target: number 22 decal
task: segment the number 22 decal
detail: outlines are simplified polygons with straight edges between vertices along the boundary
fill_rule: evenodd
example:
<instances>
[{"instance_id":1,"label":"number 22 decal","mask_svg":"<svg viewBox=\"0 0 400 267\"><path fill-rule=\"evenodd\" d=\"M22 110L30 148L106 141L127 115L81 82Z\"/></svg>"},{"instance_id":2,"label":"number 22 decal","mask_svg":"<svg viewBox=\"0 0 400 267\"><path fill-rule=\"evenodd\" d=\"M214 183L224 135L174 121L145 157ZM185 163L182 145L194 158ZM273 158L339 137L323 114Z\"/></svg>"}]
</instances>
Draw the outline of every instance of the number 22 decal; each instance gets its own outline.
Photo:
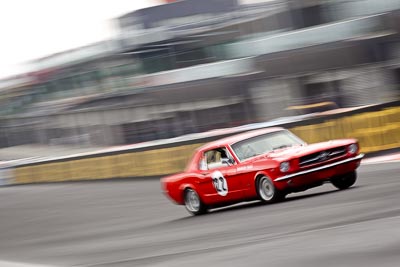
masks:
<instances>
[{"instance_id":1,"label":"number 22 decal","mask_svg":"<svg viewBox=\"0 0 400 267\"><path fill-rule=\"evenodd\" d=\"M214 171L211 176L214 188L215 188L218 194L222 196L226 196L228 192L228 185L226 180L223 175L220 171Z\"/></svg>"}]
</instances>

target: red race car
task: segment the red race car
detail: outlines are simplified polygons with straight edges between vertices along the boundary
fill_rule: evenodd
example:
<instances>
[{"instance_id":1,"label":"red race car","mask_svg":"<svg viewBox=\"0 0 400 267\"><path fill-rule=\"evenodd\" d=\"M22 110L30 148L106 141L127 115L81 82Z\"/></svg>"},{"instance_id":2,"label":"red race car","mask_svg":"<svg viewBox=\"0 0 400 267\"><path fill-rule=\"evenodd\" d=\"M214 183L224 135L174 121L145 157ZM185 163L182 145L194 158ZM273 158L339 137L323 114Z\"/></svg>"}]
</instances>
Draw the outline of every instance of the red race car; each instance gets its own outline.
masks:
<instances>
[{"instance_id":1,"label":"red race car","mask_svg":"<svg viewBox=\"0 0 400 267\"><path fill-rule=\"evenodd\" d=\"M209 143L197 149L184 172L162 178L161 183L163 191L177 204L184 205L189 212L195 215L204 213L210 208L220 207L243 201L259 199L263 202L269 203L281 200L289 193L303 191L313 187L319 186L328 181L339 189L347 189L356 182L356 171L364 155L359 153L359 147L357 140L349 139L333 140L309 145L289 131L282 128L269 128L244 133L229 137Z\"/></svg>"}]
</instances>

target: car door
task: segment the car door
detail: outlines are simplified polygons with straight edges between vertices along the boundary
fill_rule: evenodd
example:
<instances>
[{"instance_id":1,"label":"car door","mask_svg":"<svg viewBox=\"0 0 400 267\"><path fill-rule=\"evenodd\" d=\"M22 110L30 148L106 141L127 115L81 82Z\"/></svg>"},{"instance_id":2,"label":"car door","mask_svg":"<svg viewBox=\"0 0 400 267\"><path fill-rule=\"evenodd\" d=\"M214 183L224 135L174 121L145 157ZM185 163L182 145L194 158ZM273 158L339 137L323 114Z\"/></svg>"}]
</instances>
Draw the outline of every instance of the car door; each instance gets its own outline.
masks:
<instances>
[{"instance_id":1,"label":"car door","mask_svg":"<svg viewBox=\"0 0 400 267\"><path fill-rule=\"evenodd\" d=\"M199 166L202 166L200 173L203 176L201 185L203 194L209 204L236 201L242 199L244 195L244 190L242 184L242 176L237 172L236 163L231 156L229 158L229 153L225 147L220 147L210 150L204 152L204 157L199 160L207 161L202 163L200 161ZM231 160L228 164L227 159Z\"/></svg>"}]
</instances>

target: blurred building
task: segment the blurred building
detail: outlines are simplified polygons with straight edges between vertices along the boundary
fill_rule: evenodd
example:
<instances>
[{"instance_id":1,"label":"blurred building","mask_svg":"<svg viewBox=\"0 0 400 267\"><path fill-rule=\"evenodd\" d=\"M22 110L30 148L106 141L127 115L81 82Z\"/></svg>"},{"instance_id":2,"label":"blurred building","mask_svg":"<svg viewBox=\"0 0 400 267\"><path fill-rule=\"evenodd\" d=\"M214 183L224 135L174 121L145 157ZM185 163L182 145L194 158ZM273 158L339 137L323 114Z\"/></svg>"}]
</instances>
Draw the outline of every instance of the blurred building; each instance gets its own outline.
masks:
<instances>
[{"instance_id":1,"label":"blurred building","mask_svg":"<svg viewBox=\"0 0 400 267\"><path fill-rule=\"evenodd\" d=\"M119 26L117 38L53 55L30 62L30 73L0 81L0 146L9 146L27 143L101 145L124 144L177 136L183 134L262 121L308 111L307 107L324 102L336 107L348 107L385 102L398 98L400 78L400 2L396 0L280 0L248 5L241 4L236 0L185 0L135 11L115 19Z\"/></svg>"}]
</instances>

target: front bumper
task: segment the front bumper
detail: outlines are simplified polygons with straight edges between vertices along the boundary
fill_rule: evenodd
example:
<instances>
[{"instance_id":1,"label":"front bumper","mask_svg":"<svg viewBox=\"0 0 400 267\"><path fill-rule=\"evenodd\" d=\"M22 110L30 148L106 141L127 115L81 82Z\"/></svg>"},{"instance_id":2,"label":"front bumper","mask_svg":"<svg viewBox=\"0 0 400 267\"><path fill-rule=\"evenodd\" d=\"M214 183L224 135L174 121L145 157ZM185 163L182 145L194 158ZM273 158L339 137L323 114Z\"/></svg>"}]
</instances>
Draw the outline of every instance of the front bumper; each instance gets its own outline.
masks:
<instances>
[{"instance_id":1,"label":"front bumper","mask_svg":"<svg viewBox=\"0 0 400 267\"><path fill-rule=\"evenodd\" d=\"M286 175L275 179L273 180L277 182L282 181L294 178L298 176L306 175L312 173L321 171L332 168L336 166L348 163L355 161L361 160L364 156L364 154L360 154L355 157L351 158L347 158L347 159L332 163L322 166L306 170Z\"/></svg>"}]
</instances>

